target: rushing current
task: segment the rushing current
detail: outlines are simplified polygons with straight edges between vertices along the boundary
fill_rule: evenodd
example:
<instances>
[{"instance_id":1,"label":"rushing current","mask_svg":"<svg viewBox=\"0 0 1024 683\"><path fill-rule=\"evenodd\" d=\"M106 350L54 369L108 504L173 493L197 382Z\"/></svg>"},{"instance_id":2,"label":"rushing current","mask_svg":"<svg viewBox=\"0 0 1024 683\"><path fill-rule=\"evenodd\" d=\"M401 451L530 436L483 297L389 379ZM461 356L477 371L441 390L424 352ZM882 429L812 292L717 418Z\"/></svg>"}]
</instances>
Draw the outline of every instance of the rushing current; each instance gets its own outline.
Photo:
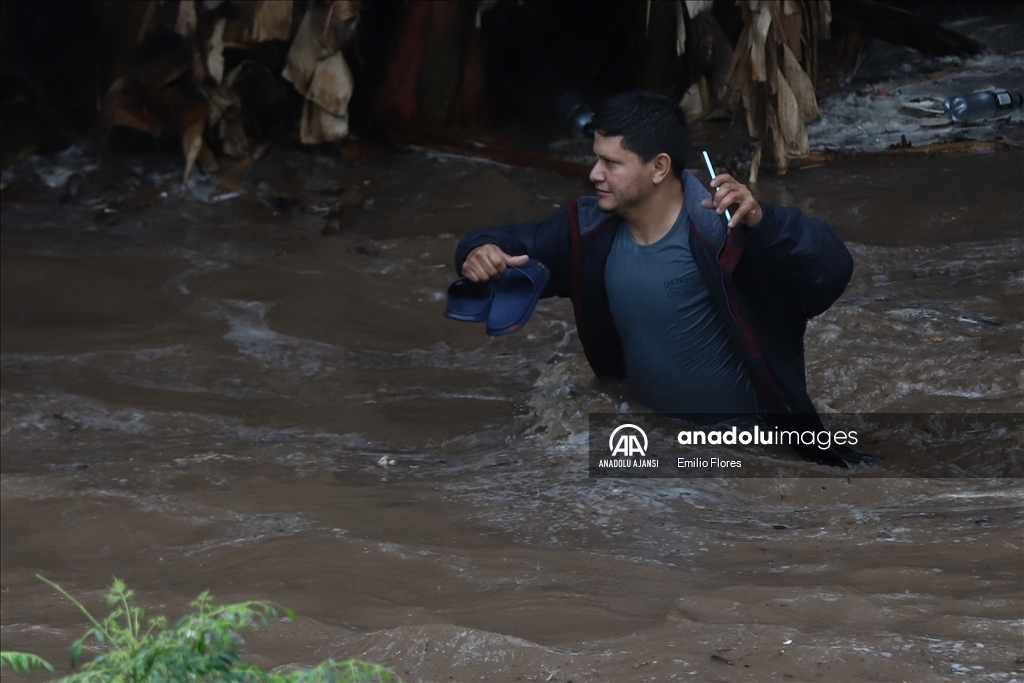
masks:
<instances>
[{"instance_id":1,"label":"rushing current","mask_svg":"<svg viewBox=\"0 0 1024 683\"><path fill-rule=\"evenodd\" d=\"M298 625L278 624L246 641L246 656L267 667L357 656L385 664L408 681L943 680L1020 681L1024 619L1024 491L996 461L979 473L951 467L957 448L940 449L912 467L890 452L878 478L814 478L815 467L778 448L751 456L763 477L738 479L589 479L588 413L643 411L625 386L596 382L583 358L568 301L544 300L525 329L500 339L442 316L455 244L472 227L544 217L588 186L547 172L420 152L353 161L284 150L237 177L194 178L184 187L173 159L114 159L99 166L75 154L25 161L3 188L0 446L2 450L2 631L4 648L39 652L67 671L67 648L88 624L34 574L54 579L98 612L112 575L125 579L151 614L179 615L204 588L221 600L269 599L298 611ZM843 160L762 180L754 191L762 201L790 204L831 222L855 255L856 275L837 305L808 324L806 347L809 390L821 413L1020 414L1024 408L1024 153ZM338 228L324 229L341 195L364 207Z\"/></svg>"}]
</instances>

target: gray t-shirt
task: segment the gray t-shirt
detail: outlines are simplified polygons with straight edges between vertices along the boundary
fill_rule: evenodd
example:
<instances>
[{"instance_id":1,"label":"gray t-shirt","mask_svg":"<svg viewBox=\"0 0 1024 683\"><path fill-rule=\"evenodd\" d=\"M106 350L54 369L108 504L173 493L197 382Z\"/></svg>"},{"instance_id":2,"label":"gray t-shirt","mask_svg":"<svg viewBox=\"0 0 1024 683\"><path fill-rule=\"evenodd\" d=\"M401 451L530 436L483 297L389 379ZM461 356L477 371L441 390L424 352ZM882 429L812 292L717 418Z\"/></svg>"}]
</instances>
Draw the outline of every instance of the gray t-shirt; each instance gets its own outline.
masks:
<instances>
[{"instance_id":1,"label":"gray t-shirt","mask_svg":"<svg viewBox=\"0 0 1024 683\"><path fill-rule=\"evenodd\" d=\"M734 415L757 413L757 399L739 351L713 307L710 293L693 259L688 240L689 223L687 210L683 207L674 225L664 237L650 245L637 244L625 223L619 228L607 262L605 280L611 311L622 342L630 381L639 399L650 408L663 413Z\"/></svg>"}]
</instances>

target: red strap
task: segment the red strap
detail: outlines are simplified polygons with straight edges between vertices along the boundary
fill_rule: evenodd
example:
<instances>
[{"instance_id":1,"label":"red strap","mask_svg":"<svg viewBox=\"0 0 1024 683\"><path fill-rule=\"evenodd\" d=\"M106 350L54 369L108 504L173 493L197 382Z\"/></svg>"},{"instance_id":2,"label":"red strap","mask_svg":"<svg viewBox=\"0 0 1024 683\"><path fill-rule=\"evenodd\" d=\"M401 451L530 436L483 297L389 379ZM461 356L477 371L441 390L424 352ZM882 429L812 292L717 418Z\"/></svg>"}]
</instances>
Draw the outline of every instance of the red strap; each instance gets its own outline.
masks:
<instances>
[{"instance_id":1,"label":"red strap","mask_svg":"<svg viewBox=\"0 0 1024 683\"><path fill-rule=\"evenodd\" d=\"M578 207L577 201L573 200L567 205L571 246L571 299L573 306L575 319L581 343L586 344L583 305L582 251L581 237L579 228Z\"/></svg>"}]
</instances>

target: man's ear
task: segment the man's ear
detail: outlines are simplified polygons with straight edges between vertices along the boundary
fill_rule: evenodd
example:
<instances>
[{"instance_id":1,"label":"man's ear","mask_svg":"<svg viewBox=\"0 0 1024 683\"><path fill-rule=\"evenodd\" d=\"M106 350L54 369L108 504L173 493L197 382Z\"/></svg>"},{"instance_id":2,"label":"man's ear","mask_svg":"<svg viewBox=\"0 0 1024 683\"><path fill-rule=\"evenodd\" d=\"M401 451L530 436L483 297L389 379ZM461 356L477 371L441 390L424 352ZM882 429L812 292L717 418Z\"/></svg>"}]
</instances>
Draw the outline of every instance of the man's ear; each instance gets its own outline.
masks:
<instances>
[{"instance_id":1,"label":"man's ear","mask_svg":"<svg viewBox=\"0 0 1024 683\"><path fill-rule=\"evenodd\" d=\"M671 159L667 153L660 153L652 160L653 168L652 180L655 184L659 184L672 175L672 170Z\"/></svg>"}]
</instances>

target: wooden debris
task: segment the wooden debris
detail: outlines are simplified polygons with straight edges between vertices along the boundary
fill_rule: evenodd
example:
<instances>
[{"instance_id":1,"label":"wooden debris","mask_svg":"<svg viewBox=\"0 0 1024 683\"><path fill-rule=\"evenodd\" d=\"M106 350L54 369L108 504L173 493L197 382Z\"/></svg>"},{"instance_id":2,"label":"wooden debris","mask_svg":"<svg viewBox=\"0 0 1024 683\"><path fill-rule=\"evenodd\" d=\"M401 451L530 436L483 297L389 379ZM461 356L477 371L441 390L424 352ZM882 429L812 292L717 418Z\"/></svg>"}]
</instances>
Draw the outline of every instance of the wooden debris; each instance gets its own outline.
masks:
<instances>
[{"instance_id":1,"label":"wooden debris","mask_svg":"<svg viewBox=\"0 0 1024 683\"><path fill-rule=\"evenodd\" d=\"M188 53L166 55L150 63L142 64L126 76L116 79L107 91L101 115L90 136L95 148L102 149L113 126L128 126L157 136L170 131L181 135L185 167L183 177L186 181L197 161L204 172L219 168L214 151L235 159L250 158L249 141L243 122L241 99L234 89L244 68L257 63L247 59L225 74L225 48L246 48L257 42L291 39L293 0L259 0L255 2L201 2L182 0L178 4L174 31L185 37ZM350 0L310 3L290 47L282 76L291 82L306 100L300 124L300 139L308 144L341 139L348 135L348 107L355 81L340 49L353 34L358 23L360 3ZM148 10L142 31L151 19Z\"/></svg>"},{"instance_id":2,"label":"wooden debris","mask_svg":"<svg viewBox=\"0 0 1024 683\"><path fill-rule=\"evenodd\" d=\"M734 93L726 98L734 109L741 101L746 113L748 132L752 139L765 141L754 156L759 165L763 157L775 163L780 174L786 173L791 158L808 154L806 122L819 118L813 78L807 72L817 60L817 39L828 26L831 10L829 2L801 3L788 0L753 0L740 4L744 25L726 77L726 85ZM803 46L805 25L811 41L806 50ZM751 179L757 179L757 167L751 167ZM806 63L801 65L801 55Z\"/></svg>"},{"instance_id":3,"label":"wooden debris","mask_svg":"<svg viewBox=\"0 0 1024 683\"><path fill-rule=\"evenodd\" d=\"M98 150L102 150L112 129L117 126L126 126L156 136L168 131L182 131L195 116L195 92L180 84L180 79L189 69L190 63L186 53L167 54L159 60L142 65L129 74L116 79L107 90L101 113L89 136L91 145Z\"/></svg>"},{"instance_id":4,"label":"wooden debris","mask_svg":"<svg viewBox=\"0 0 1024 683\"><path fill-rule=\"evenodd\" d=\"M687 116L687 121L691 123L701 118L705 113L708 107L708 102L709 98L706 78L702 77L700 80L692 84L683 97L680 104Z\"/></svg>"},{"instance_id":5,"label":"wooden debris","mask_svg":"<svg viewBox=\"0 0 1024 683\"><path fill-rule=\"evenodd\" d=\"M676 18L676 53L677 57L681 56L685 53L686 45L686 31L683 7L682 0L676 0L675 4Z\"/></svg>"},{"instance_id":6,"label":"wooden debris","mask_svg":"<svg viewBox=\"0 0 1024 683\"><path fill-rule=\"evenodd\" d=\"M756 184L758 180L758 176L760 164L762 144L758 143L750 164L749 181L750 184Z\"/></svg>"},{"instance_id":7,"label":"wooden debris","mask_svg":"<svg viewBox=\"0 0 1024 683\"><path fill-rule=\"evenodd\" d=\"M224 34L224 42L226 46L243 48L255 43L273 40L289 40L291 36L293 5L292 0L258 0L254 2L234 3L238 16L229 21Z\"/></svg>"},{"instance_id":8,"label":"wooden debris","mask_svg":"<svg viewBox=\"0 0 1024 683\"><path fill-rule=\"evenodd\" d=\"M208 106L203 102L193 100L188 107L183 109L184 113L182 124L182 142L185 159L185 167L182 182L187 182L192 169L204 146L203 136L208 110Z\"/></svg>"},{"instance_id":9,"label":"wooden debris","mask_svg":"<svg viewBox=\"0 0 1024 683\"><path fill-rule=\"evenodd\" d=\"M297 91L306 98L300 124L300 138L303 143L310 144L343 139L348 135L348 104L354 88L354 79L341 51L342 46L351 36L358 21L358 4L343 0L337 0L328 4L313 3L303 18L288 54L288 61L281 75L293 83Z\"/></svg>"},{"instance_id":10,"label":"wooden debris","mask_svg":"<svg viewBox=\"0 0 1024 683\"><path fill-rule=\"evenodd\" d=\"M788 45L783 45L783 74L794 95L798 108L799 117L803 121L812 121L820 118L815 94L815 88L807 74L801 66L797 57Z\"/></svg>"},{"instance_id":11,"label":"wooden debris","mask_svg":"<svg viewBox=\"0 0 1024 683\"><path fill-rule=\"evenodd\" d=\"M219 171L219 165L215 156L210 148L204 141L196 160L201 169L204 173L211 174Z\"/></svg>"},{"instance_id":12,"label":"wooden debris","mask_svg":"<svg viewBox=\"0 0 1024 683\"><path fill-rule=\"evenodd\" d=\"M314 144L326 141L343 139L349 134L347 109L353 90L354 80L342 53L338 51L329 57L318 61L307 92L300 125L300 140L305 144Z\"/></svg>"},{"instance_id":13,"label":"wooden debris","mask_svg":"<svg viewBox=\"0 0 1024 683\"><path fill-rule=\"evenodd\" d=\"M281 76L294 84L295 89L305 97L319 61L330 57L339 51L351 35L358 20L357 6L350 2L339 1L327 4L321 3L312 3L303 18L288 53L286 65Z\"/></svg>"},{"instance_id":14,"label":"wooden debris","mask_svg":"<svg viewBox=\"0 0 1024 683\"><path fill-rule=\"evenodd\" d=\"M984 45L959 33L943 27L930 20L894 6L871 0L844 0L833 7L836 18L855 25L862 31L891 43L911 47L926 56L969 56L978 54L984 49Z\"/></svg>"},{"instance_id":15,"label":"wooden debris","mask_svg":"<svg viewBox=\"0 0 1024 683\"><path fill-rule=\"evenodd\" d=\"M198 22L195 0L180 0L175 30L179 35L186 36L190 35L195 32Z\"/></svg>"},{"instance_id":16,"label":"wooden debris","mask_svg":"<svg viewBox=\"0 0 1024 683\"><path fill-rule=\"evenodd\" d=\"M155 135L180 135L187 177L196 164L207 171L224 165L224 158L251 159L249 134L259 139L263 129L243 120L242 102L253 100L245 86L235 89L257 54L278 88L277 103L285 103L291 86L304 98L298 137L305 145L340 140L349 136L348 111L356 82L342 49L358 27L362 5L358 0L316 0L297 4L292 0L181 0L175 5L148 0L131 34L138 44L163 26L185 38L172 68L163 62L143 65L111 84L92 138L101 146L114 126L128 126ZM628 7L629 23L621 30L645 36L637 53L632 87L654 89L678 96L690 122L725 108L737 113L742 106L750 138L758 142L750 171L750 182L756 182L762 160L785 173L795 159L808 159L807 123L819 117L815 91L820 78L819 42L831 38L833 14L843 22L846 45L839 53L856 57L869 34L913 47L927 54L975 54L981 45L903 10L869 0L853 0L835 5L825 0L742 0L737 3L743 26L734 49L712 15L712 0L649 1ZM422 125L455 125L472 130L486 126L490 118L486 66L490 62L480 15L497 4L496 0L461 3L455 0L403 3L404 21L390 65L383 73L374 112L412 135L417 144L514 163L539 165L586 177L584 166L489 143L480 146L424 135ZM290 41L281 75L279 55L271 73L266 56L280 48L269 44L236 67L231 50L248 49L267 41ZM926 153L934 148L911 148L908 142L891 151ZM508 2L495 12L519 12Z\"/></svg>"},{"instance_id":17,"label":"wooden debris","mask_svg":"<svg viewBox=\"0 0 1024 683\"><path fill-rule=\"evenodd\" d=\"M956 153L991 153L1002 150L1024 150L1024 144L1018 142L1005 140L997 141L973 140L960 140L962 141L942 142L917 146L913 145L891 147L884 150L865 152L858 152L842 150L832 150L820 153L809 154L800 160L798 168L810 168L818 166L826 162L856 157L861 158L883 157L895 154L926 155Z\"/></svg>"},{"instance_id":18,"label":"wooden debris","mask_svg":"<svg viewBox=\"0 0 1024 683\"><path fill-rule=\"evenodd\" d=\"M725 87L726 77L732 63L733 49L728 39L710 11L712 3L692 0L685 3L676 2L677 58L682 56L683 50L687 50L685 62L680 62L685 68L684 73L689 77L690 85L679 102L687 114L687 120L692 123L716 112L726 113L723 108L735 110L739 102L738 97L731 105L726 102L732 91ZM693 44L687 46L685 37L688 33Z\"/></svg>"},{"instance_id":19,"label":"wooden debris","mask_svg":"<svg viewBox=\"0 0 1024 683\"><path fill-rule=\"evenodd\" d=\"M223 54L224 46L223 34L227 23L227 19L221 18L215 22L213 30L206 44L206 73L218 83L222 82L224 73L225 63Z\"/></svg>"}]
</instances>

